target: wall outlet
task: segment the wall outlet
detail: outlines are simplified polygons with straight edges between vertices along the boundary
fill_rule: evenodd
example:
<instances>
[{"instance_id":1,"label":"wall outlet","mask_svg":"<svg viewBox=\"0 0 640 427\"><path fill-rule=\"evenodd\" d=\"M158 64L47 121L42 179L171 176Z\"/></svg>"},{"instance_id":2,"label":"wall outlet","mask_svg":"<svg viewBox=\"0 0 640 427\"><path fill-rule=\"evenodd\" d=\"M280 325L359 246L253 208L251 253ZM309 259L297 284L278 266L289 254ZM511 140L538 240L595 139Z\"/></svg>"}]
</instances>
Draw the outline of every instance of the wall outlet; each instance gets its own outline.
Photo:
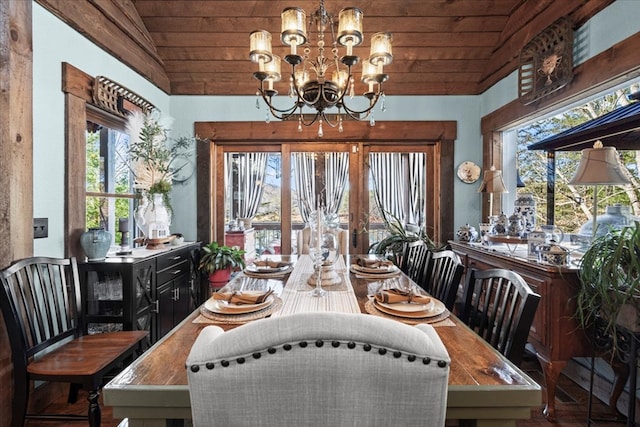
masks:
<instances>
[{"instance_id":1,"label":"wall outlet","mask_svg":"<svg viewBox=\"0 0 640 427\"><path fill-rule=\"evenodd\" d=\"M34 218L33 224L34 234L34 238L47 238L48 236L48 218Z\"/></svg>"}]
</instances>

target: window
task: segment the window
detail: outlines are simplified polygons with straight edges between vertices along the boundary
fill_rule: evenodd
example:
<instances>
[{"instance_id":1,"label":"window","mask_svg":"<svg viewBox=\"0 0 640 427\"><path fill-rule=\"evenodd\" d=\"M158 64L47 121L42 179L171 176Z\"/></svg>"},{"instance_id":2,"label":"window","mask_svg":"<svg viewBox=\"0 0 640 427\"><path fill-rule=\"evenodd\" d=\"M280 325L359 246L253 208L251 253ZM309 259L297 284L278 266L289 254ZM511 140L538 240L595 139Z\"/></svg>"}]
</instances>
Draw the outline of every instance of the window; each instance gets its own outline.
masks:
<instances>
[{"instance_id":1,"label":"window","mask_svg":"<svg viewBox=\"0 0 640 427\"><path fill-rule=\"evenodd\" d=\"M555 183L547 183L547 169L549 162L546 150L527 150L530 144L539 142L568 129L572 129L581 124L594 119L629 103L626 95L639 90L639 83L636 82L584 103L571 109L559 112L552 116L525 125L518 129L517 146L517 158L518 170L525 185L520 191L534 194L538 224L553 223L568 233L578 233L582 225L591 222L593 209L592 204L594 188L589 186L574 186L568 185L576 170L581 157L579 147L571 151L571 148L553 151L553 163L555 167ZM605 207L618 204L636 209L630 213L637 216L640 212L637 207L640 194L637 190L638 185L626 186L598 186L599 215L603 214ZM626 166L630 178L635 185L640 178L638 171L638 151L626 149L630 144L625 144L621 133L603 141L605 145L617 147L622 164ZM547 214L548 197L547 188L553 189L552 198L553 205L551 214Z\"/></svg>"},{"instance_id":2,"label":"window","mask_svg":"<svg viewBox=\"0 0 640 427\"><path fill-rule=\"evenodd\" d=\"M128 157L129 137L124 131L124 121L112 120L101 120L100 114L89 114L85 133L86 141L86 167L85 218L86 228L104 228L112 234L112 246L121 244L122 231L132 232L134 212L136 197L133 190L133 177L129 167Z\"/></svg>"}]
</instances>

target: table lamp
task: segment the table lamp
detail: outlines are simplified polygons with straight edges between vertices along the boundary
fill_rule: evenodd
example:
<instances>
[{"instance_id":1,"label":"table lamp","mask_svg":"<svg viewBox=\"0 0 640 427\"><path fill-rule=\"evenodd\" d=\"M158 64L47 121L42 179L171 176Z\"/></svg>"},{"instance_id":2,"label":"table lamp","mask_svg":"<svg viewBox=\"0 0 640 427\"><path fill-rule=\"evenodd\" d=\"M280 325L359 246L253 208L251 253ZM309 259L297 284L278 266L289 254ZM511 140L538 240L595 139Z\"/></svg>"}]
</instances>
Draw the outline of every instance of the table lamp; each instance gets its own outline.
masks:
<instances>
[{"instance_id":1,"label":"table lamp","mask_svg":"<svg viewBox=\"0 0 640 427\"><path fill-rule=\"evenodd\" d=\"M504 183L501 170L497 170L493 164L488 171L484 171L483 180L480 186L477 191L480 193L489 193L489 216L493 216L493 193L509 193Z\"/></svg>"},{"instance_id":2,"label":"table lamp","mask_svg":"<svg viewBox=\"0 0 640 427\"><path fill-rule=\"evenodd\" d=\"M594 185L592 232L592 240L595 239L597 226L598 185L623 185L630 184L629 180L622 169L618 154L614 147L603 147L603 143L599 140L594 143L594 148L583 149L579 166L574 176L569 183L571 185Z\"/></svg>"},{"instance_id":3,"label":"table lamp","mask_svg":"<svg viewBox=\"0 0 640 427\"><path fill-rule=\"evenodd\" d=\"M120 218L119 221L118 231L121 232L121 241L120 250L115 255L124 255L131 254L132 252L129 246L128 240L129 226L129 218Z\"/></svg>"}]
</instances>

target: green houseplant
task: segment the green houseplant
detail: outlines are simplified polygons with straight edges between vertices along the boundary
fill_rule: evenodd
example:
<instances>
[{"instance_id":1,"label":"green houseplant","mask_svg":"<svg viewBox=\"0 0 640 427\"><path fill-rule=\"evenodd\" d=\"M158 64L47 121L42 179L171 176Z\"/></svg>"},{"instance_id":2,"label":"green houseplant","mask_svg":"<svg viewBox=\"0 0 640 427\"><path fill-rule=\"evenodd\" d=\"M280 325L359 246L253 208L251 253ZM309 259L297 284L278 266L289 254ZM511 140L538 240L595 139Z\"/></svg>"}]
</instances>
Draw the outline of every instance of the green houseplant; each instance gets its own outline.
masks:
<instances>
[{"instance_id":1,"label":"green houseplant","mask_svg":"<svg viewBox=\"0 0 640 427\"><path fill-rule=\"evenodd\" d=\"M219 245L217 242L213 241L201 248L201 255L199 263L199 269L204 272L209 274L209 282L215 287L225 283L229 280L232 270L246 267L244 257L245 251L242 249L238 249L223 245Z\"/></svg>"},{"instance_id":2,"label":"green houseplant","mask_svg":"<svg viewBox=\"0 0 640 427\"><path fill-rule=\"evenodd\" d=\"M398 265L403 253L405 243L422 240L426 243L428 248L432 249L436 249L437 245L428 235L423 227L419 228L405 227L398 218L392 215L387 214L383 216L386 229L388 233L386 237L372 245L368 252L386 256L397 265Z\"/></svg>"},{"instance_id":3,"label":"green houseplant","mask_svg":"<svg viewBox=\"0 0 640 427\"><path fill-rule=\"evenodd\" d=\"M617 332L619 327L636 332L640 330L640 222L635 222L620 229L612 229L607 233L596 238L584 254L581 261L579 274L581 285L577 295L577 316L581 326L585 328L590 328L599 322L603 330L613 341L613 348L615 352Z\"/></svg>"}]
</instances>

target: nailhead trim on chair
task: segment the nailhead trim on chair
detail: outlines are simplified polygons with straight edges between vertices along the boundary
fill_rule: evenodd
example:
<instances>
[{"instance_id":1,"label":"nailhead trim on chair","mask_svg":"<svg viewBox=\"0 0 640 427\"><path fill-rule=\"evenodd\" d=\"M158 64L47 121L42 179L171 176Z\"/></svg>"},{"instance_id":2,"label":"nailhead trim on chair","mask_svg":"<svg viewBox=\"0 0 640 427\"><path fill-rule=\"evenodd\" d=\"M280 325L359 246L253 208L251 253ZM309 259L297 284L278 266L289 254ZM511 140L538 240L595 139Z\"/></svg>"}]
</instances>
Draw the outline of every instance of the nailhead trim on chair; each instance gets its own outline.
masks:
<instances>
[{"instance_id":1,"label":"nailhead trim on chair","mask_svg":"<svg viewBox=\"0 0 640 427\"><path fill-rule=\"evenodd\" d=\"M392 356L396 359L402 358L402 352L394 349ZM207 370L212 370L215 366L214 362L209 361L204 364ZM379 355L385 355L388 353L388 349L379 346L378 351ZM408 354L406 359L410 362L413 362L417 360L417 356L413 354ZM365 343L362 346L363 351L368 352L372 350L371 344ZM199 372L200 366L196 364L188 367L194 373ZM292 344L287 343L282 345L282 349L289 351L293 349ZM431 357L423 357L421 362L425 365L429 365L431 362ZM228 367L232 364L227 360L222 360L218 363L223 367ZM319 348L324 346L324 340L319 339L315 341L315 346ZM238 364L244 364L247 358L243 357L239 357L234 361ZM357 344L353 341L347 342L347 348L352 349L356 348ZM265 351L269 354L275 354L278 350L274 347L270 347ZM437 366L443 368L447 366L447 362L442 360L437 361ZM262 355L260 351L252 353L253 359L260 359ZM332 347L337 348L341 345L340 341L334 340L331 343ZM305 348L308 346L308 342L302 340L299 344L300 348Z\"/></svg>"}]
</instances>

